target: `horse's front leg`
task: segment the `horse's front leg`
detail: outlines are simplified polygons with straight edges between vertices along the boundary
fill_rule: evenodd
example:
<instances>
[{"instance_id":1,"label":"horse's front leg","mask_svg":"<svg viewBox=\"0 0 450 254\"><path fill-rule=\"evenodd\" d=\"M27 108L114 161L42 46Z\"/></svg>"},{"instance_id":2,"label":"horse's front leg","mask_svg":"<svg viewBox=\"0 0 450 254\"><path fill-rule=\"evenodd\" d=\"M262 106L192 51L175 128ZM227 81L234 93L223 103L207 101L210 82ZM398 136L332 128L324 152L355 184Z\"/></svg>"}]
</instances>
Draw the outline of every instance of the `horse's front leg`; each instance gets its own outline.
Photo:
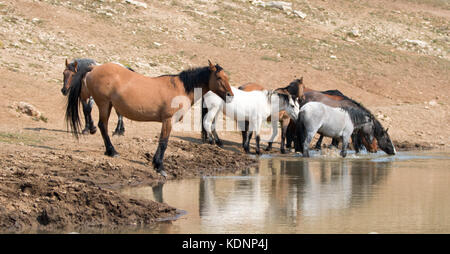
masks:
<instances>
[{"instance_id":1,"label":"horse's front leg","mask_svg":"<svg viewBox=\"0 0 450 254\"><path fill-rule=\"evenodd\" d=\"M86 101L82 100L83 112L85 119L85 127L82 132L82 134L86 134L90 133L91 134L95 134L97 129L94 124L91 114L93 105L94 102L92 98L90 98Z\"/></svg>"},{"instance_id":2,"label":"horse's front leg","mask_svg":"<svg viewBox=\"0 0 450 254\"><path fill-rule=\"evenodd\" d=\"M361 143L359 137L359 133L352 133L351 137L353 145L355 152L356 153L358 154L360 152L361 148Z\"/></svg>"},{"instance_id":3,"label":"horse's front leg","mask_svg":"<svg viewBox=\"0 0 450 254\"><path fill-rule=\"evenodd\" d=\"M349 142L350 136L342 136L342 149L340 155L345 158L347 154L347 147Z\"/></svg>"},{"instance_id":4,"label":"horse's front leg","mask_svg":"<svg viewBox=\"0 0 450 254\"><path fill-rule=\"evenodd\" d=\"M216 108L212 108L205 116L203 120L203 129L205 130L207 138L208 138L209 144L214 144L213 133L213 129L215 128L214 123L213 123L218 112L218 109Z\"/></svg>"},{"instance_id":5,"label":"horse's front leg","mask_svg":"<svg viewBox=\"0 0 450 254\"><path fill-rule=\"evenodd\" d=\"M114 136L115 135L123 136L124 134L125 128L124 130L123 116L122 116L116 111L118 118L118 120L116 128L112 135Z\"/></svg>"},{"instance_id":6,"label":"horse's front leg","mask_svg":"<svg viewBox=\"0 0 450 254\"><path fill-rule=\"evenodd\" d=\"M169 118L162 121L162 127L157 150L153 158L153 165L157 172L159 172L162 176L166 177L168 175L167 174L164 170L163 160L165 151L167 147L170 134L172 127L172 123L171 118Z\"/></svg>"},{"instance_id":7,"label":"horse's front leg","mask_svg":"<svg viewBox=\"0 0 450 254\"><path fill-rule=\"evenodd\" d=\"M303 147L303 157L310 157L309 151L309 147L311 142L313 138L315 133L314 132L312 133L308 133L306 138L303 144L302 143Z\"/></svg>"}]
</instances>

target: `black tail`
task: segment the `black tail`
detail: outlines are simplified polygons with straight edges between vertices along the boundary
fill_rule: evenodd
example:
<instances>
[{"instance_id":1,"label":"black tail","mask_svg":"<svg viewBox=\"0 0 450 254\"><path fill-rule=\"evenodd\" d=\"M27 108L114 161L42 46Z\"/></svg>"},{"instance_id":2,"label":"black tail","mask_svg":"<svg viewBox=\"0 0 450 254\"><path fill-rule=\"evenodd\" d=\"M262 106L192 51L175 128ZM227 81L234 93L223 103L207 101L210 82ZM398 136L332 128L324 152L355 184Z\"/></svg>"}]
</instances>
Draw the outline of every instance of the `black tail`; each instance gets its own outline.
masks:
<instances>
[{"instance_id":1,"label":"black tail","mask_svg":"<svg viewBox=\"0 0 450 254\"><path fill-rule=\"evenodd\" d=\"M304 125L304 113L302 110L299 114L299 116L296 125L296 138L297 138L296 142L294 142L296 152L299 151L302 153L303 153L303 145L305 141L307 136L306 129Z\"/></svg>"},{"instance_id":2,"label":"black tail","mask_svg":"<svg viewBox=\"0 0 450 254\"><path fill-rule=\"evenodd\" d=\"M135 70L130 67L126 66L125 66L127 69L133 72L135 72Z\"/></svg>"},{"instance_id":3,"label":"black tail","mask_svg":"<svg viewBox=\"0 0 450 254\"><path fill-rule=\"evenodd\" d=\"M68 130L70 127L70 131L78 140L81 127L81 123L79 115L79 105L81 102L81 98L80 98L82 86L82 81L86 74L92 70L92 66L85 66L87 67L82 67L78 69L71 82L69 93L67 97L67 102L65 118Z\"/></svg>"}]
</instances>

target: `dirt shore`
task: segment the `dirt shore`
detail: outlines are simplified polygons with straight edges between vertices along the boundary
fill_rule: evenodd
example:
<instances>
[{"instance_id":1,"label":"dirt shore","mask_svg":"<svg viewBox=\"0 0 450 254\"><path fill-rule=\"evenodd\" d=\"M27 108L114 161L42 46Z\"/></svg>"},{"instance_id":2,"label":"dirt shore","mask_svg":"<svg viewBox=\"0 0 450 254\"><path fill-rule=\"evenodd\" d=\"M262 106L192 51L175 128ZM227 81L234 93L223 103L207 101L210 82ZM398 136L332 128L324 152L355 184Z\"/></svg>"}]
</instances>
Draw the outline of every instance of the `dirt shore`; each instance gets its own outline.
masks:
<instances>
[{"instance_id":1,"label":"dirt shore","mask_svg":"<svg viewBox=\"0 0 450 254\"><path fill-rule=\"evenodd\" d=\"M120 194L120 189L125 186L142 185L140 184L152 185L169 180L202 175L217 175L234 172L253 166L257 160L249 156L211 146L182 141L172 141L165 162L168 177L165 179L155 172L146 157L154 155L139 149L122 153L121 158L109 158L98 153L94 155L86 151L78 151L71 153L46 147L10 144L2 144L0 156L0 227L2 232L23 232L68 231L91 227L100 228L113 228L119 226L137 226L153 223L157 220L176 215L176 209L164 204L127 198ZM129 145L139 147L140 140L136 140Z\"/></svg>"}]
</instances>

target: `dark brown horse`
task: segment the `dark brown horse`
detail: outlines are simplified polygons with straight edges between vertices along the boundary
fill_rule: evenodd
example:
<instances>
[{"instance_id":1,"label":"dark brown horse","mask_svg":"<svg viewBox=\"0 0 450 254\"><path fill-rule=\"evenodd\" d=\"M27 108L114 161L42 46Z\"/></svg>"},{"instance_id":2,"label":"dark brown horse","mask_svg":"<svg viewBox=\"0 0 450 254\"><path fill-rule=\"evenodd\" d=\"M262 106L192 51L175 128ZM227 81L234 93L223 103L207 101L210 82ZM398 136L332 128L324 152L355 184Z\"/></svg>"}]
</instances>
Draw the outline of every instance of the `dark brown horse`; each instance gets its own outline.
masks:
<instances>
[{"instance_id":1,"label":"dark brown horse","mask_svg":"<svg viewBox=\"0 0 450 254\"><path fill-rule=\"evenodd\" d=\"M154 121L163 123L158 146L153 158L153 164L157 172L166 177L163 164L164 153L167 147L172 127L172 118L177 111L184 108L180 103L178 107L171 106L174 99L182 96L190 100L191 106L194 102L194 88L202 88L202 95L209 91L213 91L224 100L232 98L233 94L227 76L222 67L208 62L210 66L186 70L176 75L165 75L157 77L147 77L128 70L114 63L109 63L91 67L85 74L84 82L72 84L73 88L69 91L66 119L73 133L77 138L80 125L78 111L78 105L81 99L81 89L82 83L88 88L99 110L99 125L106 149L105 154L109 156L117 156L118 154L112 144L108 135L108 121L112 107L123 116L135 121Z\"/></svg>"},{"instance_id":2,"label":"dark brown horse","mask_svg":"<svg viewBox=\"0 0 450 254\"><path fill-rule=\"evenodd\" d=\"M86 71L90 66L97 65L95 60L87 58L80 59L76 59L70 63L66 58L65 64L66 68L63 72L63 87L60 92L65 96L67 95L70 89L73 78L78 78L74 76L76 76L79 70L80 75ZM85 127L82 131L82 134L95 134L97 129L92 119L91 113L94 102L89 92L85 86L81 92L81 100L83 109L83 113L85 118ZM124 128L123 117L117 113L118 118L118 122L115 130L112 135L124 135L125 130ZM131 68L123 66L132 71L134 71Z\"/></svg>"}]
</instances>

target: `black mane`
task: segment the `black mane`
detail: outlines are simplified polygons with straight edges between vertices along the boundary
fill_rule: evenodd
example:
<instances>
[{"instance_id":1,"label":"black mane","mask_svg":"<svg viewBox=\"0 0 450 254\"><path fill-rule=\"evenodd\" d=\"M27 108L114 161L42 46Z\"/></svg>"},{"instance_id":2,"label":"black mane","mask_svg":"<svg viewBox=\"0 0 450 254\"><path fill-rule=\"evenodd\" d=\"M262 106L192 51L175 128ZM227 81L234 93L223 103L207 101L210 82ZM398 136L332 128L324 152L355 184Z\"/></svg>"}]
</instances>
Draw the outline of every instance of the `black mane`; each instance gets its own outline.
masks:
<instances>
[{"instance_id":1,"label":"black mane","mask_svg":"<svg viewBox=\"0 0 450 254\"><path fill-rule=\"evenodd\" d=\"M360 108L356 107L344 106L346 107L340 107L348 113L350 117L352 122L355 126L355 127L363 124L367 123L367 118L371 119L373 117L365 111Z\"/></svg>"},{"instance_id":2,"label":"black mane","mask_svg":"<svg viewBox=\"0 0 450 254\"><path fill-rule=\"evenodd\" d=\"M341 97L349 99L348 97L347 97L338 90L329 90L325 91L321 91L321 93L329 95L341 96Z\"/></svg>"},{"instance_id":3,"label":"black mane","mask_svg":"<svg viewBox=\"0 0 450 254\"><path fill-rule=\"evenodd\" d=\"M77 71L82 70L86 70L89 66L97 64L96 63L96 61L92 59L86 58L82 58L80 59L74 59L67 67L70 71L74 72L75 70L75 62L77 62Z\"/></svg>"},{"instance_id":4,"label":"black mane","mask_svg":"<svg viewBox=\"0 0 450 254\"><path fill-rule=\"evenodd\" d=\"M192 68L185 70L176 75L161 75L164 76L178 76L183 83L186 93L189 93L195 89L193 88L199 87L203 85L207 85L209 83L209 79L211 74L211 70L207 65L206 67L202 67ZM217 63L215 66L217 70L216 69L216 73L219 72L224 69L219 65Z\"/></svg>"},{"instance_id":5,"label":"black mane","mask_svg":"<svg viewBox=\"0 0 450 254\"><path fill-rule=\"evenodd\" d=\"M379 137L383 135L384 130L381 124L368 109L363 106L363 105L348 97L343 94L338 90L330 90L321 92L322 93L331 95L335 95L343 97L344 99L353 103L361 110L364 111L364 115L368 115L373 121L374 125L374 133L376 137ZM354 114L353 118L351 113L349 113L352 119L353 123L358 123L361 118L361 114L357 112L351 112ZM355 119L356 122L354 122Z\"/></svg>"},{"instance_id":6,"label":"black mane","mask_svg":"<svg viewBox=\"0 0 450 254\"><path fill-rule=\"evenodd\" d=\"M275 91L284 90L288 92L294 99L297 98L298 94L298 89L299 85L303 83L302 78L300 79L296 79L291 82L290 83L289 85L283 88L279 88L275 89Z\"/></svg>"}]
</instances>

